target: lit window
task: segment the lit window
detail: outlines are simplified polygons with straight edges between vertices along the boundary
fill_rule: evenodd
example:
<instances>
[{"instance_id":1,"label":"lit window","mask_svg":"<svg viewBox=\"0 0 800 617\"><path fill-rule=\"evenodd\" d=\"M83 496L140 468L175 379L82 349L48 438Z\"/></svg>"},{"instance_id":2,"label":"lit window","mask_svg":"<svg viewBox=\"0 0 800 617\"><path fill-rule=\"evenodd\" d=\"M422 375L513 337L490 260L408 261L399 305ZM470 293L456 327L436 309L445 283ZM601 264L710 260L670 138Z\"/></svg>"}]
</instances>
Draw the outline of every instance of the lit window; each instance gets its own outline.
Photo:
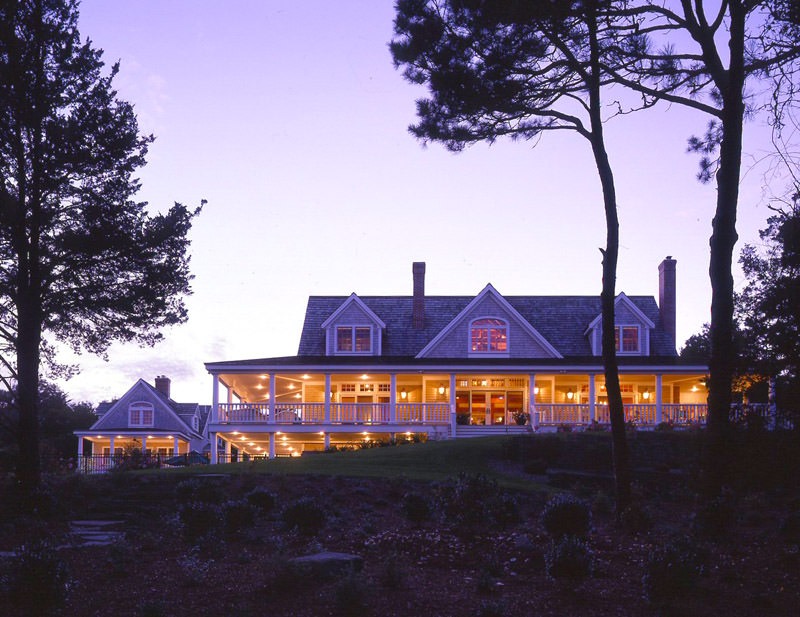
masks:
<instances>
[{"instance_id":1,"label":"lit window","mask_svg":"<svg viewBox=\"0 0 800 617\"><path fill-rule=\"evenodd\" d=\"M617 352L628 353L634 353L639 351L639 330L638 326L615 326L615 347Z\"/></svg>"},{"instance_id":2,"label":"lit window","mask_svg":"<svg viewBox=\"0 0 800 617\"><path fill-rule=\"evenodd\" d=\"M336 330L336 351L342 353L370 353L372 350L372 334L370 326L339 326Z\"/></svg>"},{"instance_id":3,"label":"lit window","mask_svg":"<svg viewBox=\"0 0 800 617\"><path fill-rule=\"evenodd\" d=\"M508 351L507 332L507 325L505 321L494 318L484 318L473 321L471 325L471 335L470 339L472 352L487 353L503 353Z\"/></svg>"},{"instance_id":4,"label":"lit window","mask_svg":"<svg viewBox=\"0 0 800 617\"><path fill-rule=\"evenodd\" d=\"M154 416L153 406L150 403L139 402L133 403L129 406L129 426L137 426L148 427L153 426Z\"/></svg>"}]
</instances>

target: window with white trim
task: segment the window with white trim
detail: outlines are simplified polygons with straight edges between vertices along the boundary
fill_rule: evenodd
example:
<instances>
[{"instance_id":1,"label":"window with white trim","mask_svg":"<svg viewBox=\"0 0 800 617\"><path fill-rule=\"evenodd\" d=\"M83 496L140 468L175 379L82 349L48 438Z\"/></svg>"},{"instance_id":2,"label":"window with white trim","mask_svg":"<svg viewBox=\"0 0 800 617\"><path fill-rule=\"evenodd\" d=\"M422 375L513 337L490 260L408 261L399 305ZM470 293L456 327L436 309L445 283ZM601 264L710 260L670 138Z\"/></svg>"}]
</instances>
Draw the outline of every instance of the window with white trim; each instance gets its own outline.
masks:
<instances>
[{"instance_id":1,"label":"window with white trim","mask_svg":"<svg viewBox=\"0 0 800 617\"><path fill-rule=\"evenodd\" d=\"M618 353L638 353L640 350L640 330L638 326L630 326L624 325L622 326L615 326L615 348Z\"/></svg>"},{"instance_id":2,"label":"window with white trim","mask_svg":"<svg viewBox=\"0 0 800 617\"><path fill-rule=\"evenodd\" d=\"M470 330L470 351L476 353L504 353L508 352L508 329L507 322L501 319L495 318L482 318L471 321Z\"/></svg>"},{"instance_id":3,"label":"window with white trim","mask_svg":"<svg viewBox=\"0 0 800 617\"><path fill-rule=\"evenodd\" d=\"M154 423L154 410L152 404L144 402L137 402L129 404L129 426L134 427L138 426L145 427L152 427Z\"/></svg>"},{"instance_id":4,"label":"window with white trim","mask_svg":"<svg viewBox=\"0 0 800 617\"><path fill-rule=\"evenodd\" d=\"M372 349L372 330L370 326L338 326L336 329L336 349L337 353L371 353Z\"/></svg>"}]
</instances>

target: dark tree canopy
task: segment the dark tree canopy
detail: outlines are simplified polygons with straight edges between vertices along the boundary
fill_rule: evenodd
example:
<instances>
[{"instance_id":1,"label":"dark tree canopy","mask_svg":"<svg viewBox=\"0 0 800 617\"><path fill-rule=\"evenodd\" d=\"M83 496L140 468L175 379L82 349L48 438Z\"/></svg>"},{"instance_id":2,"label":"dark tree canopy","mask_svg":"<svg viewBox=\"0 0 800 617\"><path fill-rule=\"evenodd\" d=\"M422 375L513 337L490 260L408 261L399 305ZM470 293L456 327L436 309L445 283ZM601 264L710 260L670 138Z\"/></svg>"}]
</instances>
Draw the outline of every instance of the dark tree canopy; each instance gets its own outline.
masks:
<instances>
[{"instance_id":1,"label":"dark tree canopy","mask_svg":"<svg viewBox=\"0 0 800 617\"><path fill-rule=\"evenodd\" d=\"M745 245L739 260L748 282L739 297L745 327L753 340L752 348L757 355L757 361L773 374L781 374L793 380L800 380L800 197L799 193L792 205L779 209L767 220L767 227L760 232L761 246Z\"/></svg>"},{"instance_id":2,"label":"dark tree canopy","mask_svg":"<svg viewBox=\"0 0 800 617\"><path fill-rule=\"evenodd\" d=\"M103 352L114 339L151 344L159 338L159 328L186 320L183 297L191 291L187 234L196 213L177 203L164 214L150 214L146 203L134 200L140 183L134 174L143 166L151 136L140 135L133 106L118 98L112 84L118 65L106 71L99 51L79 38L77 0L10 0L0 5L0 312L2 379L19 397L21 468L23 479L34 485L38 481L36 404L41 355L47 349L45 335L90 352Z\"/></svg>"},{"instance_id":3,"label":"dark tree canopy","mask_svg":"<svg viewBox=\"0 0 800 617\"><path fill-rule=\"evenodd\" d=\"M459 151L469 144L480 141L491 142L500 137L529 140L549 131L576 131L592 149L602 189L607 236L603 256L603 287L601 295L603 327L603 358L614 446L613 450L618 512L622 512L630 503L630 470L614 336L614 307L619 238L615 182L604 139L604 119L622 111L620 105L605 106L600 93L609 80L603 63L612 63L618 52L617 33L608 11L625 5L624 0L566 0L562 2L520 2L516 0L399 0L396 5L395 36L390 46L396 67L402 67L407 80L427 87L428 97L417 101L418 122L409 129L419 140L441 142L452 151Z\"/></svg>"}]
</instances>

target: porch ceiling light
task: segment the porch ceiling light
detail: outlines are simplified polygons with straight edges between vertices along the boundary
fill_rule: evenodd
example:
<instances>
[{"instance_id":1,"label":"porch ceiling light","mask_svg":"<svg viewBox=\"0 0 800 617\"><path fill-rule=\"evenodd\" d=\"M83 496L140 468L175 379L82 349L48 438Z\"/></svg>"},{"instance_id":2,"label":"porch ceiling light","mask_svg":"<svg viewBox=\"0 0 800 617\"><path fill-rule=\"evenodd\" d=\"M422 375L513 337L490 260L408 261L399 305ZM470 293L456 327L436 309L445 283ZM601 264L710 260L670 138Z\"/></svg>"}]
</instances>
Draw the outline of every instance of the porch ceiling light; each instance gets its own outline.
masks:
<instances>
[{"instance_id":1,"label":"porch ceiling light","mask_svg":"<svg viewBox=\"0 0 800 617\"><path fill-rule=\"evenodd\" d=\"M645 389L642 395L644 400L648 400L650 398L650 394L649 389L645 388Z\"/></svg>"},{"instance_id":2,"label":"porch ceiling light","mask_svg":"<svg viewBox=\"0 0 800 617\"><path fill-rule=\"evenodd\" d=\"M570 388L566 394L567 399L572 400L574 397L574 393L572 389Z\"/></svg>"},{"instance_id":3,"label":"porch ceiling light","mask_svg":"<svg viewBox=\"0 0 800 617\"><path fill-rule=\"evenodd\" d=\"M534 389L534 394L537 395L539 394L540 390L541 389L537 386L535 386Z\"/></svg>"},{"instance_id":4,"label":"porch ceiling light","mask_svg":"<svg viewBox=\"0 0 800 617\"><path fill-rule=\"evenodd\" d=\"M169 439L172 439L173 437L173 435L167 435L168 440Z\"/></svg>"},{"instance_id":5,"label":"porch ceiling light","mask_svg":"<svg viewBox=\"0 0 800 617\"><path fill-rule=\"evenodd\" d=\"M302 374L302 379L306 380L310 379L310 375L306 374L304 374L303 376Z\"/></svg>"},{"instance_id":6,"label":"porch ceiling light","mask_svg":"<svg viewBox=\"0 0 800 617\"><path fill-rule=\"evenodd\" d=\"M445 387L443 383L442 383L439 385L438 392L441 396L442 395L445 393Z\"/></svg>"},{"instance_id":7,"label":"porch ceiling light","mask_svg":"<svg viewBox=\"0 0 800 617\"><path fill-rule=\"evenodd\" d=\"M400 395L401 399L406 400L408 395L408 394L405 388L402 388L400 392Z\"/></svg>"}]
</instances>

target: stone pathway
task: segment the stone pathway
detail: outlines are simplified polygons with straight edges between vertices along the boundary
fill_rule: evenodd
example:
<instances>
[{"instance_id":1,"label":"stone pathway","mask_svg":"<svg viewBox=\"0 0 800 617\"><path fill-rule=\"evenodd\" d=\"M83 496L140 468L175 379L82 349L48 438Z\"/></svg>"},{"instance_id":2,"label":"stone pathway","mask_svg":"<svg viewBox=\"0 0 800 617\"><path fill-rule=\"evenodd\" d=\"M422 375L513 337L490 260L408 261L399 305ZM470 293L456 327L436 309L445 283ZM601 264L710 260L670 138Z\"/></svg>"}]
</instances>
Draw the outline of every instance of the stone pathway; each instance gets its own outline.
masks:
<instances>
[{"instance_id":1,"label":"stone pathway","mask_svg":"<svg viewBox=\"0 0 800 617\"><path fill-rule=\"evenodd\" d=\"M118 520L84 520L82 521L71 521L69 524L69 538L72 546L82 547L95 546L108 546L124 539L124 532L118 528L125 522Z\"/></svg>"}]
</instances>

